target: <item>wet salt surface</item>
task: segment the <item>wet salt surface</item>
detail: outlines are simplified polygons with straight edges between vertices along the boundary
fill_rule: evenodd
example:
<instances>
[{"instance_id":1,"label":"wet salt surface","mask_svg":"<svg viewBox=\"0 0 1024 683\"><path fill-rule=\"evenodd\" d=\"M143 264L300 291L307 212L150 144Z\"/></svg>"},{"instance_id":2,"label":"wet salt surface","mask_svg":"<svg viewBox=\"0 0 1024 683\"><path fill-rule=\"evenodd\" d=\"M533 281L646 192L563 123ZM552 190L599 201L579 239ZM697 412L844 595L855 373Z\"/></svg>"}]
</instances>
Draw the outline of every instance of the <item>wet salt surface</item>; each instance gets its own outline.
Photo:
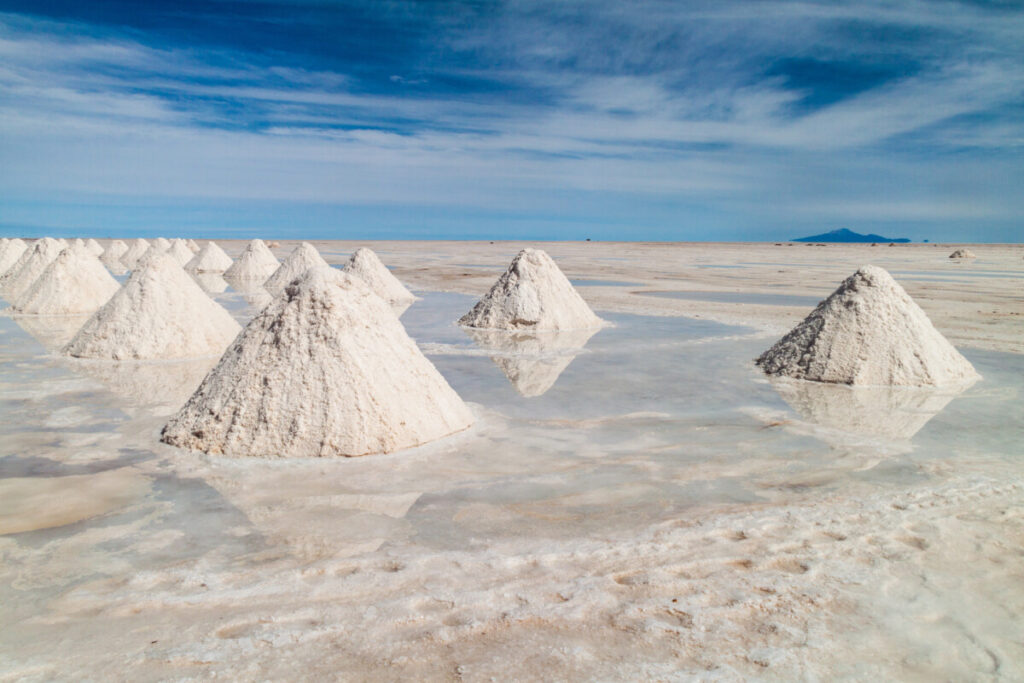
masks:
<instances>
[{"instance_id":1,"label":"wet salt surface","mask_svg":"<svg viewBox=\"0 0 1024 683\"><path fill-rule=\"evenodd\" d=\"M747 330L695 319L600 314L613 325L586 337L477 337L452 322L473 304L472 296L426 292L401 318L407 329L478 416L478 425L463 434L413 451L356 459L271 462L212 458L165 447L156 439L170 407L149 409L139 399L187 375L179 365L158 366L140 387L53 356L13 320L0 317L0 481L14 482L0 501L0 517L18 509L22 528L33 526L18 491L57 507L72 491L95 490L96 498L71 502L64 516L39 515L40 528L0 536L0 621L21 627L0 639L0 674L52 660L46 641L80 644L79 660L101 662L118 648L95 648L94 619L103 619L106 638L132 649L159 639L155 661L140 653L135 666L183 658L208 663L193 671L243 672L254 651L235 647L278 636L281 648L316 626L244 618L225 641L219 620L254 603L263 611L317 604L317 584L329 602L354 606L341 616L347 642L361 642L357 630L399 652L410 646L398 630L380 630L406 610L423 618L433 600L474 607L470 617L445 609L446 621L430 628L442 636L489 621L490 599L447 586L446 575L458 575L437 553L460 553L458 563L477 578L506 576L512 557L541 558L557 549L586 556L588 543L630 543L656 525L764 509L790 505L822 505L838 496L888 496L914 489L938 489L965 475L1001 476L1017 467L1024 430L1024 359L1015 355L964 350L985 379L960 393L875 395L858 404L841 388L778 387L757 374L750 361L773 340ZM525 565L508 576L530 605L537 595L566 594L555 602L574 604L561 569L549 576ZM657 581L633 568L593 593L599 596ZM257 311L243 295L230 290L214 295L242 322ZM374 579L364 592L333 586L331 578L354 570ZM715 613L714 601L687 605L681 624ZM655 551L626 545L642 567L659 566ZM329 574L297 588L292 573L317 567ZM181 608L207 602L218 616L182 617ZM701 590L735 596L738 584L720 586L708 578ZM717 550L678 549L676 561L700 559ZM937 636L920 646L933 658L950 644ZM643 594L613 597L627 610L645 605ZM658 640L629 625L630 653L637 638ZM924 605L924 587L901 588ZM554 618L547 608L533 607L532 618ZM248 584L263 586L257 594L236 593ZM127 617L136 608L146 615L142 624ZM874 628L882 630L891 615L878 615ZM391 567L383 574L367 573L371 566ZM586 670L581 660L567 670Z\"/></svg>"},{"instance_id":2,"label":"wet salt surface","mask_svg":"<svg viewBox=\"0 0 1024 683\"><path fill-rule=\"evenodd\" d=\"M642 284L634 282L610 280L590 279L570 279L570 283L575 286L607 286L630 287L635 287L642 286Z\"/></svg>"},{"instance_id":3,"label":"wet salt surface","mask_svg":"<svg viewBox=\"0 0 1024 683\"><path fill-rule=\"evenodd\" d=\"M643 296L653 296L669 298L727 303L760 304L788 306L804 306L815 307L823 299L820 297L795 295L775 294L760 292L695 291L645 291L637 293Z\"/></svg>"}]
</instances>

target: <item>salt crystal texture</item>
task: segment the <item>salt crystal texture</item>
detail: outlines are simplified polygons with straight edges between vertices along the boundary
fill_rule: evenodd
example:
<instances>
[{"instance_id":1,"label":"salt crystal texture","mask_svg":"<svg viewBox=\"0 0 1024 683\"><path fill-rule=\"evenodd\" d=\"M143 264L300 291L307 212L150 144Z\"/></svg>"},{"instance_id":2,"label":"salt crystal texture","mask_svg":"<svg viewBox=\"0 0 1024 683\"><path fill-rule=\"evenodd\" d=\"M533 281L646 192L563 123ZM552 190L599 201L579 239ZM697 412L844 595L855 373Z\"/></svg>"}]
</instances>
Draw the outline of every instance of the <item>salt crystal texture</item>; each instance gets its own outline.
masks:
<instances>
[{"instance_id":1,"label":"salt crystal texture","mask_svg":"<svg viewBox=\"0 0 1024 683\"><path fill-rule=\"evenodd\" d=\"M24 241L14 237L13 239L5 240L2 246L0 246L0 277L7 273L25 252L27 247Z\"/></svg>"},{"instance_id":2,"label":"salt crystal texture","mask_svg":"<svg viewBox=\"0 0 1024 683\"><path fill-rule=\"evenodd\" d=\"M149 242L142 238L136 238L131 244L126 252L120 256L119 260L123 265L129 269L134 268L136 263L146 252L151 246Z\"/></svg>"},{"instance_id":3,"label":"salt crystal texture","mask_svg":"<svg viewBox=\"0 0 1024 683\"><path fill-rule=\"evenodd\" d=\"M161 359L198 357L221 354L241 329L227 311L207 296L191 278L165 253L151 259L145 267L135 271L122 288L88 320L63 350L64 354L77 357L116 359Z\"/></svg>"},{"instance_id":4,"label":"salt crystal texture","mask_svg":"<svg viewBox=\"0 0 1024 683\"><path fill-rule=\"evenodd\" d=\"M89 250L94 256L99 257L104 253L104 249L95 239L89 238L86 242L86 246Z\"/></svg>"},{"instance_id":5,"label":"salt crystal texture","mask_svg":"<svg viewBox=\"0 0 1024 683\"><path fill-rule=\"evenodd\" d=\"M458 323L470 327L489 329L576 330L597 328L605 324L592 311L547 253L541 250L528 248L521 251L487 294Z\"/></svg>"},{"instance_id":6,"label":"salt crystal texture","mask_svg":"<svg viewBox=\"0 0 1024 683\"><path fill-rule=\"evenodd\" d=\"M264 283L264 288L273 295L280 293L289 283L303 275L308 270L312 268L330 267L309 242L303 242L297 247L292 252L281 264L278 268Z\"/></svg>"},{"instance_id":7,"label":"salt crystal texture","mask_svg":"<svg viewBox=\"0 0 1024 683\"><path fill-rule=\"evenodd\" d=\"M241 255L224 273L224 278L243 280L257 280L264 281L276 271L280 264L261 239L252 239Z\"/></svg>"},{"instance_id":8,"label":"salt crystal texture","mask_svg":"<svg viewBox=\"0 0 1024 683\"><path fill-rule=\"evenodd\" d=\"M961 248L956 250L948 256L952 259L959 259L976 258L976 256L973 252L965 248Z\"/></svg>"},{"instance_id":9,"label":"salt crystal texture","mask_svg":"<svg viewBox=\"0 0 1024 683\"><path fill-rule=\"evenodd\" d=\"M16 313L38 315L76 315L93 313L111 298L120 286L87 246L64 249L15 303L13 308Z\"/></svg>"},{"instance_id":10,"label":"salt crystal texture","mask_svg":"<svg viewBox=\"0 0 1024 683\"><path fill-rule=\"evenodd\" d=\"M358 248L344 267L344 271L361 279L372 291L385 300L392 303L412 302L416 297L392 274L371 249L367 248Z\"/></svg>"},{"instance_id":11,"label":"salt crystal texture","mask_svg":"<svg viewBox=\"0 0 1024 683\"><path fill-rule=\"evenodd\" d=\"M473 421L470 411L409 336L387 304L358 279L330 268L315 268L293 282L247 325L194 395L164 429L161 440L175 446L234 456L291 457L355 456L393 451L422 444L467 428Z\"/></svg>"},{"instance_id":12,"label":"salt crystal texture","mask_svg":"<svg viewBox=\"0 0 1024 683\"><path fill-rule=\"evenodd\" d=\"M172 241L170 248L165 252L172 257L180 266L184 267L194 256L193 252L189 249L187 244L184 240L176 239Z\"/></svg>"},{"instance_id":13,"label":"salt crystal texture","mask_svg":"<svg viewBox=\"0 0 1024 683\"><path fill-rule=\"evenodd\" d=\"M229 268L232 264L232 259L217 245L213 242L209 240L202 248L184 267L187 271L200 273L209 272L220 273Z\"/></svg>"},{"instance_id":14,"label":"salt crystal texture","mask_svg":"<svg viewBox=\"0 0 1024 683\"><path fill-rule=\"evenodd\" d=\"M2 285L5 298L13 304L17 302L23 294L62 250L68 246L64 240L56 240L45 237L35 242L25 253L24 260L20 266L15 265L16 270L12 269L10 278Z\"/></svg>"},{"instance_id":15,"label":"salt crystal texture","mask_svg":"<svg viewBox=\"0 0 1024 683\"><path fill-rule=\"evenodd\" d=\"M975 380L978 376L973 367L934 327L924 312L883 268L865 265L846 280L804 320L756 360L757 364L768 374L816 381L854 385L933 386L951 385Z\"/></svg>"}]
</instances>

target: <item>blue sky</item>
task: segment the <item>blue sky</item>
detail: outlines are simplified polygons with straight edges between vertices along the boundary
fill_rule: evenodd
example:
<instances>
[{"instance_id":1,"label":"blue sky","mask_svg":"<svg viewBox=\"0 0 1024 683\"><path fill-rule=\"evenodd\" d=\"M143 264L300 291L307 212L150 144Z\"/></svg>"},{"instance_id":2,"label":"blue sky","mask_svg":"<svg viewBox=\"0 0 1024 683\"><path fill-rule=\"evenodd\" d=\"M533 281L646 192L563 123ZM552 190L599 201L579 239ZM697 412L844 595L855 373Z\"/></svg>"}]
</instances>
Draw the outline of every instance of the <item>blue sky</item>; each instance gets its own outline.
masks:
<instances>
[{"instance_id":1,"label":"blue sky","mask_svg":"<svg viewBox=\"0 0 1024 683\"><path fill-rule=\"evenodd\" d=\"M176 235L230 237L704 240L778 240L839 228L936 241L1021 241L1024 236L1024 2L914 0L849 2L526 0L499 2L94 0L0 0L0 234Z\"/></svg>"}]
</instances>

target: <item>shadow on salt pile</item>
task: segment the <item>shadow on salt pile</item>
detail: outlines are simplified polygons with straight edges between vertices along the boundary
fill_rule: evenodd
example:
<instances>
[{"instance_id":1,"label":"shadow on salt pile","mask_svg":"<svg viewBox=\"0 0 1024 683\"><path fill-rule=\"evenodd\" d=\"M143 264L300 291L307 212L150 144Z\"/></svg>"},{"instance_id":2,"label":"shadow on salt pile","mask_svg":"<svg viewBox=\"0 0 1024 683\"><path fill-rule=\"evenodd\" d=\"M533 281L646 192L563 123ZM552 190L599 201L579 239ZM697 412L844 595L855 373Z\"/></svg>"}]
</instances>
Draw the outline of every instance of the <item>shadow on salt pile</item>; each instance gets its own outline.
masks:
<instances>
[{"instance_id":1,"label":"shadow on salt pile","mask_svg":"<svg viewBox=\"0 0 1024 683\"><path fill-rule=\"evenodd\" d=\"M830 433L826 440L837 445L845 442L844 435L858 435L908 441L955 398L975 383L973 382L942 388L929 387L865 386L853 387L846 385L780 378L771 380L772 386L784 401L804 420L828 429Z\"/></svg>"},{"instance_id":2,"label":"shadow on salt pile","mask_svg":"<svg viewBox=\"0 0 1024 683\"><path fill-rule=\"evenodd\" d=\"M490 358L523 397L535 397L543 395L555 384L559 377L592 338L602 328L546 332L537 332L521 330L498 330L463 327L463 331L482 349L496 353Z\"/></svg>"},{"instance_id":3,"label":"shadow on salt pile","mask_svg":"<svg viewBox=\"0 0 1024 683\"><path fill-rule=\"evenodd\" d=\"M11 318L28 334L35 339L48 351L52 353L58 352L68 343L91 316L87 315L59 316L35 316L15 315Z\"/></svg>"}]
</instances>

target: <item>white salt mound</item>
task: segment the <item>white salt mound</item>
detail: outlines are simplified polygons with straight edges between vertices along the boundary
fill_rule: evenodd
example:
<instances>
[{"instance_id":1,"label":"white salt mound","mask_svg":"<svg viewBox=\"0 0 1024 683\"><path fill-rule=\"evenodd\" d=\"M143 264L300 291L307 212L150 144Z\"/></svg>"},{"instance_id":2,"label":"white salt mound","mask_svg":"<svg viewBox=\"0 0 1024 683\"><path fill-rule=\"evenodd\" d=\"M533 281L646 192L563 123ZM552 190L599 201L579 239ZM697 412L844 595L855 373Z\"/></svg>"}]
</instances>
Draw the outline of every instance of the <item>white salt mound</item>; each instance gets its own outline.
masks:
<instances>
[{"instance_id":1,"label":"white salt mound","mask_svg":"<svg viewBox=\"0 0 1024 683\"><path fill-rule=\"evenodd\" d=\"M232 259L217 245L213 242L209 240L201 249L184 267L186 271L199 273L210 272L219 273L223 272L232 265Z\"/></svg>"},{"instance_id":2,"label":"white salt mound","mask_svg":"<svg viewBox=\"0 0 1024 683\"><path fill-rule=\"evenodd\" d=\"M232 278L240 280L255 280L264 281L276 271L280 264L276 258L261 239L252 239L241 255L224 273L224 278Z\"/></svg>"},{"instance_id":3,"label":"white salt mound","mask_svg":"<svg viewBox=\"0 0 1024 683\"><path fill-rule=\"evenodd\" d=\"M100 259L107 263L120 262L121 257L127 252L129 248L127 244L120 240L114 240L108 244Z\"/></svg>"},{"instance_id":4,"label":"white salt mound","mask_svg":"<svg viewBox=\"0 0 1024 683\"><path fill-rule=\"evenodd\" d=\"M104 248L93 238L89 238L86 242L86 246L89 250L94 256L98 257L102 256L104 252Z\"/></svg>"},{"instance_id":5,"label":"white salt mound","mask_svg":"<svg viewBox=\"0 0 1024 683\"><path fill-rule=\"evenodd\" d=\"M25 244L25 248L10 267L0 276L0 291L7 295L11 284L33 255L40 244L46 244L49 250L53 244L61 248L55 250L53 257L67 245L63 240L54 240L48 237L44 238Z\"/></svg>"},{"instance_id":6,"label":"white salt mound","mask_svg":"<svg viewBox=\"0 0 1024 683\"><path fill-rule=\"evenodd\" d=\"M122 288L87 321L63 350L64 354L79 357L116 359L161 359L198 357L221 354L241 329L227 311L207 296L183 269L167 254L158 254L144 267L134 272Z\"/></svg>"},{"instance_id":7,"label":"white salt mound","mask_svg":"<svg viewBox=\"0 0 1024 683\"><path fill-rule=\"evenodd\" d=\"M172 445L231 456L287 457L356 456L393 451L422 444L467 428L473 421L470 411L405 331L387 304L357 279L328 267L310 270L293 282L250 322L180 412L164 428L161 440Z\"/></svg>"},{"instance_id":8,"label":"white salt mound","mask_svg":"<svg viewBox=\"0 0 1024 683\"><path fill-rule=\"evenodd\" d=\"M180 266L184 267L194 256L193 252L190 250L184 240L177 239L172 241L170 248L165 252L172 257Z\"/></svg>"},{"instance_id":9,"label":"white salt mound","mask_svg":"<svg viewBox=\"0 0 1024 683\"><path fill-rule=\"evenodd\" d=\"M165 238L161 237L157 237L153 244L159 249L165 251L169 249L171 245L171 242Z\"/></svg>"},{"instance_id":10,"label":"white salt mound","mask_svg":"<svg viewBox=\"0 0 1024 683\"><path fill-rule=\"evenodd\" d=\"M924 312L883 268L865 265L846 280L803 321L757 359L757 363L767 374L815 381L855 385L942 386L974 381L978 376L973 367L934 327Z\"/></svg>"},{"instance_id":11,"label":"white salt mound","mask_svg":"<svg viewBox=\"0 0 1024 683\"><path fill-rule=\"evenodd\" d=\"M15 303L13 308L16 313L38 315L72 315L91 314L107 302L120 286L86 245L81 248L67 248L60 252L35 281Z\"/></svg>"},{"instance_id":12,"label":"white salt mound","mask_svg":"<svg viewBox=\"0 0 1024 683\"><path fill-rule=\"evenodd\" d=\"M371 249L367 248L358 248L344 267L344 271L361 279L375 293L386 301L393 303L412 302L416 297L392 274Z\"/></svg>"},{"instance_id":13,"label":"white salt mound","mask_svg":"<svg viewBox=\"0 0 1024 683\"><path fill-rule=\"evenodd\" d=\"M487 294L465 315L457 322L465 326L488 329L569 330L601 327L604 323L592 311L551 258L543 250L527 248L521 251Z\"/></svg>"},{"instance_id":14,"label":"white salt mound","mask_svg":"<svg viewBox=\"0 0 1024 683\"><path fill-rule=\"evenodd\" d=\"M119 259L124 266L130 269L134 268L136 263L146 252L151 246L149 242L142 238L137 238L131 244L128 249Z\"/></svg>"},{"instance_id":15,"label":"white salt mound","mask_svg":"<svg viewBox=\"0 0 1024 683\"><path fill-rule=\"evenodd\" d=\"M954 259L976 258L976 256L973 252L965 248L961 248L956 250L950 254L949 258Z\"/></svg>"},{"instance_id":16,"label":"white salt mound","mask_svg":"<svg viewBox=\"0 0 1024 683\"><path fill-rule=\"evenodd\" d=\"M303 242L297 247L292 252L281 264L278 268L264 283L264 288L273 295L280 293L288 284L305 273L309 269L313 268L330 267L309 242Z\"/></svg>"},{"instance_id":17,"label":"white salt mound","mask_svg":"<svg viewBox=\"0 0 1024 683\"><path fill-rule=\"evenodd\" d=\"M4 242L0 247L0 277L7 273L25 252L27 247L24 241L17 238L4 240Z\"/></svg>"},{"instance_id":18,"label":"white salt mound","mask_svg":"<svg viewBox=\"0 0 1024 683\"><path fill-rule=\"evenodd\" d=\"M27 257L21 266L4 285L4 297L13 304L19 301L21 297L47 267L68 244L62 240L54 240L47 237L36 241L26 253Z\"/></svg>"},{"instance_id":19,"label":"white salt mound","mask_svg":"<svg viewBox=\"0 0 1024 683\"><path fill-rule=\"evenodd\" d=\"M194 240L190 239L185 243L193 253L197 253L201 250L199 246Z\"/></svg>"}]
</instances>

